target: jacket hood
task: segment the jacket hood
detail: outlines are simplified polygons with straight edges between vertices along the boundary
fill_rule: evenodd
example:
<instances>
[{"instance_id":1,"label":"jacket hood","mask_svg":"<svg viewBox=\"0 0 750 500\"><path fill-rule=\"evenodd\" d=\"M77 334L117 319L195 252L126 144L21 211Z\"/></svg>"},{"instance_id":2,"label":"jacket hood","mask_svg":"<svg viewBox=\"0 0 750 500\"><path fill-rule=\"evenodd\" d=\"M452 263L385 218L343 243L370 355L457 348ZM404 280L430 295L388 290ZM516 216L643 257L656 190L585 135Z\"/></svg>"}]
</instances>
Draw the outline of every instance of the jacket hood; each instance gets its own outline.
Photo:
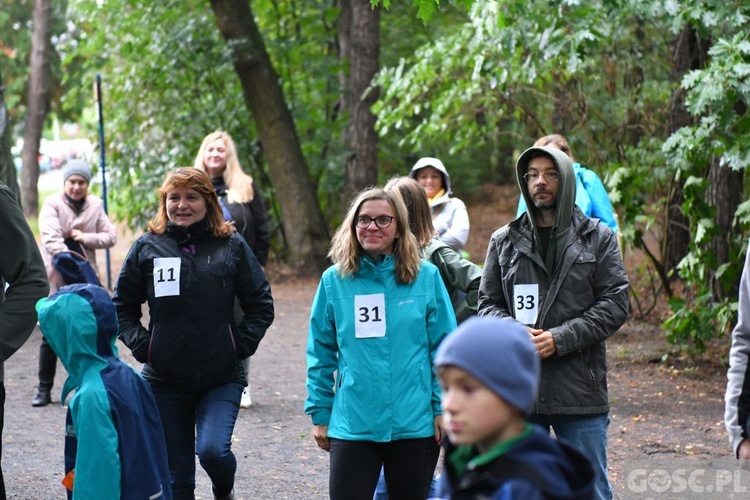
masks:
<instances>
[{"instance_id":1,"label":"jacket hood","mask_svg":"<svg viewBox=\"0 0 750 500\"><path fill-rule=\"evenodd\" d=\"M410 171L409 177L416 180L417 171L426 167L432 167L438 170L442 174L444 187L447 196L452 196L452 192L450 176L442 161L436 158L430 157L423 157L417 161Z\"/></svg>"},{"instance_id":2,"label":"jacket hood","mask_svg":"<svg viewBox=\"0 0 750 500\"><path fill-rule=\"evenodd\" d=\"M115 357L115 342L118 331L117 318L114 305L108 293L100 286L89 284L76 284L63 287L50 297L39 300L36 305L40 326L43 334L65 367L69 375L64 385L61 399L63 403L70 391L79 387L87 370L94 368L100 369L108 365L107 358Z\"/></svg>"},{"instance_id":3,"label":"jacket hood","mask_svg":"<svg viewBox=\"0 0 750 500\"><path fill-rule=\"evenodd\" d=\"M529 163L534 157L545 156L551 159L555 165L559 175L555 221L552 229L546 262L548 271L553 274L562 254L570 225L573 212L575 208L576 188L576 176L572 162L566 154L556 148L548 147L532 147L523 152L518 158L516 166L516 175L519 188L527 207L527 213L534 230L535 237L538 237L537 224L538 210L531 199L527 183L523 179L524 174L527 173Z\"/></svg>"},{"instance_id":4,"label":"jacket hood","mask_svg":"<svg viewBox=\"0 0 750 500\"><path fill-rule=\"evenodd\" d=\"M550 438L549 434L534 425L534 430L529 439L523 440L515 447L508 451L508 458L514 459L533 464L545 479L545 485L540 485L545 498L564 499L574 499L593 498L594 481L596 474L589 460L579 451L564 440Z\"/></svg>"}]
</instances>

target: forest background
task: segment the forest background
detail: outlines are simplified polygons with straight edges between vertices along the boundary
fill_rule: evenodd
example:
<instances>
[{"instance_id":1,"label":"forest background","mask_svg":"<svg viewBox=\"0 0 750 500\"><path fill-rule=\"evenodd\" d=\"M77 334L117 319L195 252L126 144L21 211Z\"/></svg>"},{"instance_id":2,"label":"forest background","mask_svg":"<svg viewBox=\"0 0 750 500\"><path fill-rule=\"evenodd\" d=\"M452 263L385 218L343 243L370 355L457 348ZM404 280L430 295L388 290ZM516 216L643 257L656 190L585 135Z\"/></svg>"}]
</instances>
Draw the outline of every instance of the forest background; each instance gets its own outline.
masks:
<instances>
[{"instance_id":1,"label":"forest background","mask_svg":"<svg viewBox=\"0 0 750 500\"><path fill-rule=\"evenodd\" d=\"M16 183L9 143L24 137L19 189L25 213L32 221L38 212L39 142L51 118L84 124L84 134L96 143L98 128L92 82L101 75L108 198L112 217L140 230L156 208L155 190L170 168L192 164L203 136L222 128L234 137L242 164L263 189L272 219L273 258L299 273L318 273L324 266L329 239L354 191L406 173L420 156L439 156L452 174L454 191L465 199L483 196L488 185L513 185L515 157L541 135L558 132L567 136L576 159L601 174L617 209L626 252L638 250L648 257L631 263L633 315L648 318L667 298L669 312L659 316L669 339L689 350L701 350L710 339L727 333L736 319L737 290L750 222L746 169L750 163L750 4L744 1L690 0L564 1L518 0L414 0L410 3L385 0L164 0L0 0L0 133L0 176L12 186Z\"/></svg>"}]
</instances>

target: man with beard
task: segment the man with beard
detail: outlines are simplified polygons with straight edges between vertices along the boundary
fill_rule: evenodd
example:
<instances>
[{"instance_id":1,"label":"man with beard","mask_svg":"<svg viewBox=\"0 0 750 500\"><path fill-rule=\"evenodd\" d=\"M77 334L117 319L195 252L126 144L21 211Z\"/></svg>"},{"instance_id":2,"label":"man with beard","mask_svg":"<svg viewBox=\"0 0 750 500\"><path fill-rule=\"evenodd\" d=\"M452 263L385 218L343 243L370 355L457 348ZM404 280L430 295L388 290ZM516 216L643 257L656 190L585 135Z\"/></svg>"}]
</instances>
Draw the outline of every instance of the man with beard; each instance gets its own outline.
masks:
<instances>
[{"instance_id":1,"label":"man with beard","mask_svg":"<svg viewBox=\"0 0 750 500\"><path fill-rule=\"evenodd\" d=\"M558 149L547 147L531 147L519 157L516 167L517 181L529 211L492 234L479 290L478 311L480 315L511 317L526 326L542 362L540 386L532 422L554 430L556 436L572 443L590 459L597 471L596 493L598 498L611 499L612 493L607 477L607 426L609 422L609 405L606 376L606 341L626 320L629 308L629 284L615 235L611 229L597 219L587 218L575 204L575 175L570 158Z\"/></svg>"}]
</instances>

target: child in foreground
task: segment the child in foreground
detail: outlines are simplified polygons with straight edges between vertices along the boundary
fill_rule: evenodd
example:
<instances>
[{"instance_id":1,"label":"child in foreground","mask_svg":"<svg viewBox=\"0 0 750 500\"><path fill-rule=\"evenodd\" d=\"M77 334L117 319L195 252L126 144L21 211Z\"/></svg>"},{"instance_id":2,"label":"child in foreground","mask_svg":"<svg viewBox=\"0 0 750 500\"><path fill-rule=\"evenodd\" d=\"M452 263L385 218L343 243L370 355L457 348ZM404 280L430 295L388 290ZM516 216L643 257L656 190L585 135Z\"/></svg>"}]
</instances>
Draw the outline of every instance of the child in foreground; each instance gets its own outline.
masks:
<instances>
[{"instance_id":1,"label":"child in foreground","mask_svg":"<svg viewBox=\"0 0 750 500\"><path fill-rule=\"evenodd\" d=\"M512 320L487 317L472 317L447 336L437 351L435 363L442 389L443 424L450 442L446 444L444 468L438 489L438 497L446 499L594 499L594 471L587 459L578 451L564 442L551 438L548 433L526 421L535 403L540 370L540 361L526 328Z\"/></svg>"},{"instance_id":2,"label":"child in foreground","mask_svg":"<svg viewBox=\"0 0 750 500\"><path fill-rule=\"evenodd\" d=\"M69 375L63 387L61 402L75 389L66 414L65 443L65 476L62 483L68 489L68 499L149 499L168 500L172 498L165 440L157 407L149 385L130 367L116 357L115 343L118 327L114 304L103 287L91 284L76 284L60 288L52 297L41 299L36 306L40 326L45 337L67 370Z\"/></svg>"}]
</instances>

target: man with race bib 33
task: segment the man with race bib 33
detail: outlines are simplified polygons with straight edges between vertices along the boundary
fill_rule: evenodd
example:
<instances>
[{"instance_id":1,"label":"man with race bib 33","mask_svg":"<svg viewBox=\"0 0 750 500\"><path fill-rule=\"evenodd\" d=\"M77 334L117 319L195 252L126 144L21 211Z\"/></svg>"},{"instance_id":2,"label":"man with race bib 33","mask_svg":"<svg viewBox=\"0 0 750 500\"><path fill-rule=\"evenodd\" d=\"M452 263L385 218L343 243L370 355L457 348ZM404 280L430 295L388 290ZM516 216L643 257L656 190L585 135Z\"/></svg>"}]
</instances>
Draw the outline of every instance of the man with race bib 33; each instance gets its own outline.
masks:
<instances>
[{"instance_id":1,"label":"man with race bib 33","mask_svg":"<svg viewBox=\"0 0 750 500\"><path fill-rule=\"evenodd\" d=\"M596 489L598 498L611 499L612 493L607 477L607 428L609 421L609 405L606 376L606 339L616 332L627 318L629 307L629 282L613 230L598 220L587 218L575 204L576 179L570 158L559 149L547 147L531 147L519 157L516 167L517 181L529 210L493 234L489 244L479 292L478 314L514 318L526 326L542 361L540 386L532 422L554 430L556 436L565 439L581 450L591 461L598 474Z\"/></svg>"}]
</instances>

